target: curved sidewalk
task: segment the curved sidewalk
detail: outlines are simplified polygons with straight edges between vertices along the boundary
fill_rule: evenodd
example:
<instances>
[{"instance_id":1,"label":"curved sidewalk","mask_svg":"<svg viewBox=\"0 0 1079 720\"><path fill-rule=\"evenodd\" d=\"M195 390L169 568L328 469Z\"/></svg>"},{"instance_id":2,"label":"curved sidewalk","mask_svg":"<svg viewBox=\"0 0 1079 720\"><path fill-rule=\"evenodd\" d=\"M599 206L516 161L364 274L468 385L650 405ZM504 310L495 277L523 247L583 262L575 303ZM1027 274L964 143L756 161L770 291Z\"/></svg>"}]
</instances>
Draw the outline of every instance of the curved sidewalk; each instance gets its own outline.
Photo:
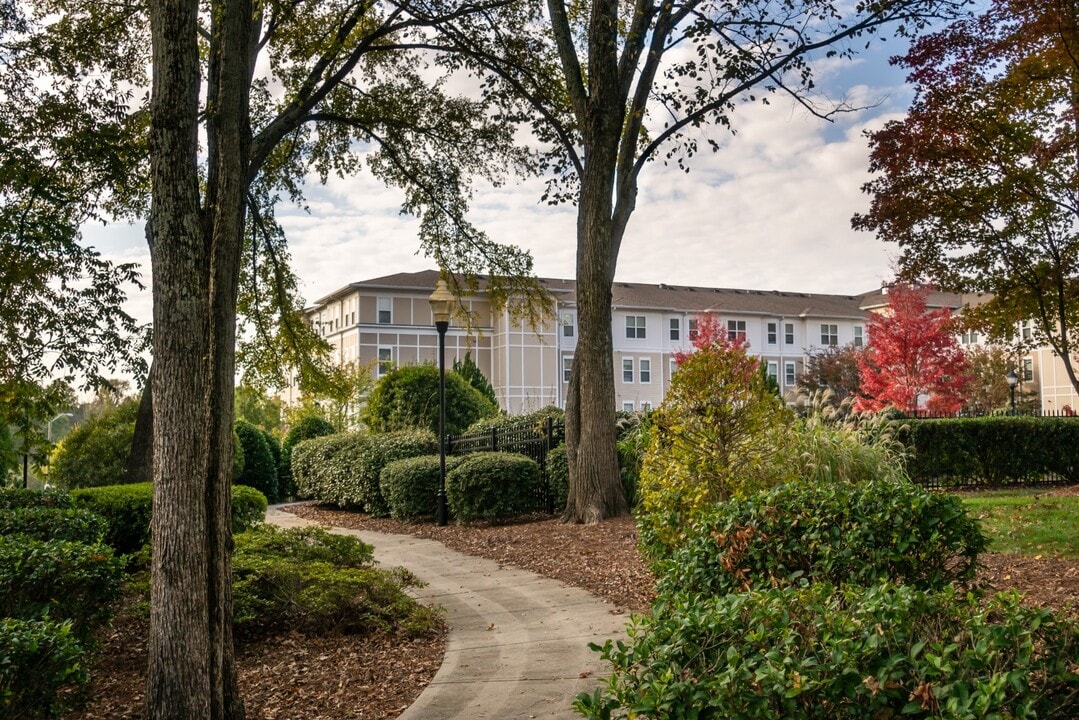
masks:
<instances>
[{"instance_id":1,"label":"curved sidewalk","mask_svg":"<svg viewBox=\"0 0 1079 720\"><path fill-rule=\"evenodd\" d=\"M497 562L456 552L437 542L409 536L334 528L335 532L353 535L374 546L376 560L384 566L402 566L428 585L412 592L422 602L444 606L449 630L443 665L415 703L400 716L401 720L580 718L569 707L579 691L591 692L608 669L602 666L598 654L587 648L590 641L601 645L607 638L624 637L625 615L615 613L615 607L584 591L526 571L500 566ZM270 507L266 520L284 528L311 524L279 507Z\"/></svg>"}]
</instances>

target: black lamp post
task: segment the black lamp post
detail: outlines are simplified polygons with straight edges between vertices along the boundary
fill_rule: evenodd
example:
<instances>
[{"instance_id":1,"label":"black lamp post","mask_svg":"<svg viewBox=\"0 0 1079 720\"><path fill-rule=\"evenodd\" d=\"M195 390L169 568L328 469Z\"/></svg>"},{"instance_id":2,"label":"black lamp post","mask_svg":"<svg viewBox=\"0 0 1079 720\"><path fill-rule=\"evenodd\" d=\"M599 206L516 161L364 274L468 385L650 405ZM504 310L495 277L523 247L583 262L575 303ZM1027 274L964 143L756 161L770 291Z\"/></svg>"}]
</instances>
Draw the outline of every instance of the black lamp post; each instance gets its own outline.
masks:
<instances>
[{"instance_id":1,"label":"black lamp post","mask_svg":"<svg viewBox=\"0 0 1079 720\"><path fill-rule=\"evenodd\" d=\"M1010 415L1016 415L1015 395L1015 391L1018 380L1018 377L1014 369L1010 369L1005 377L1010 389Z\"/></svg>"},{"instance_id":2,"label":"black lamp post","mask_svg":"<svg viewBox=\"0 0 1079 720\"><path fill-rule=\"evenodd\" d=\"M445 467L446 445L445 356L445 336L449 326L450 308L454 298L444 279L440 277L434 291L429 299L439 339L438 349L439 359L439 438L440 480L437 498L436 521L439 526L447 526L448 518L446 491L446 471Z\"/></svg>"}]
</instances>

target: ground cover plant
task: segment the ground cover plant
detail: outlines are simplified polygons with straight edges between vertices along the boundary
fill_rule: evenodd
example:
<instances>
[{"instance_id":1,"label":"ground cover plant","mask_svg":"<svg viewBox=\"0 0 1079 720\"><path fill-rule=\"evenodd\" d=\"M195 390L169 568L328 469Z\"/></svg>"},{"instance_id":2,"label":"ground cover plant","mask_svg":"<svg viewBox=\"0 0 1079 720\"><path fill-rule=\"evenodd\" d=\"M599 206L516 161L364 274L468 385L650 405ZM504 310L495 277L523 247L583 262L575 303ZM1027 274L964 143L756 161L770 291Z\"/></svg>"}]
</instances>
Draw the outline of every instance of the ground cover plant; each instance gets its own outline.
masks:
<instances>
[{"instance_id":1,"label":"ground cover plant","mask_svg":"<svg viewBox=\"0 0 1079 720\"><path fill-rule=\"evenodd\" d=\"M964 506L981 524L990 540L989 549L996 552L1036 556L1079 558L1079 494L1071 495L1035 490L1004 490L966 493L960 496Z\"/></svg>"}]
</instances>

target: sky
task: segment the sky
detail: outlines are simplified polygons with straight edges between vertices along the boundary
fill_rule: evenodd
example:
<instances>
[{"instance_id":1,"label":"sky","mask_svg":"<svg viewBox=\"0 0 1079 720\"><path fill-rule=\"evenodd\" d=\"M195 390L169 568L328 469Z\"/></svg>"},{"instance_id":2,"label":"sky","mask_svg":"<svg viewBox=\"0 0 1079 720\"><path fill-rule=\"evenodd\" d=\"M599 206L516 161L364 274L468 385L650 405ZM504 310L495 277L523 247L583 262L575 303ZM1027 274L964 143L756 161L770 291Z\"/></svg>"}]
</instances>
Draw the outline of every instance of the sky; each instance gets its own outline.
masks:
<instances>
[{"instance_id":1,"label":"sky","mask_svg":"<svg viewBox=\"0 0 1079 720\"><path fill-rule=\"evenodd\" d=\"M690 173L655 162L643 170L636 212L630 220L616 270L617 281L821 293L854 294L868 291L893 278L891 259L897 249L849 226L852 215L868 209L869 197L860 191L868 176L868 145L864 133L902 115L912 96L900 70L888 66L887 57L906 48L894 40L853 62L835 63L818 75L819 86L832 97L846 97L873 109L838 116L829 124L783 98L774 96L770 105L741 106L733 117L734 136L721 129L709 131L722 142L718 153L700 152L692 161ZM320 185L315 177L307 185L309 213L285 206L276 212L287 234L302 295L308 304L351 282L435 267L433 262L418 254L417 221L399 212L403 194L364 174ZM552 207L541 202L543 181L535 178L498 187L480 186L472 203L472 221L492 239L529 249L540 277L573 278L575 251L575 209L571 206ZM109 259L140 262L149 287L150 262L141 224L86 227L85 238ZM132 294L127 309L146 323L151 317L151 296L146 292Z\"/></svg>"}]
</instances>

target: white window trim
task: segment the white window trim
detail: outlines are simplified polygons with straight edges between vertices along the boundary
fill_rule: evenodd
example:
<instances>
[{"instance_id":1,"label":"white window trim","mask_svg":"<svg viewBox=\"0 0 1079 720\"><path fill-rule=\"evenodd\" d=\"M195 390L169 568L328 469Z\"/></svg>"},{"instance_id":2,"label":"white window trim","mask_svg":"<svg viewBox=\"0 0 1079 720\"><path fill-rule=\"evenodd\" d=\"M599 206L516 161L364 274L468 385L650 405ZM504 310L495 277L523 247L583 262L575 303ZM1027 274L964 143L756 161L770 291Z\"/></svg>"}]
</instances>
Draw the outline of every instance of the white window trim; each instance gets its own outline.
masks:
<instances>
[{"instance_id":1,"label":"white window trim","mask_svg":"<svg viewBox=\"0 0 1079 720\"><path fill-rule=\"evenodd\" d=\"M635 372L634 362L634 358L622 358L622 380L623 384L633 384ZM629 380L626 380L627 364L629 362Z\"/></svg>"},{"instance_id":2,"label":"white window trim","mask_svg":"<svg viewBox=\"0 0 1079 720\"><path fill-rule=\"evenodd\" d=\"M393 301L392 297L380 296L376 298L376 324L393 324ZM386 322L382 322L382 312L389 312L389 318ZM384 301L388 304L388 310L384 311L381 307Z\"/></svg>"},{"instance_id":3,"label":"white window trim","mask_svg":"<svg viewBox=\"0 0 1079 720\"><path fill-rule=\"evenodd\" d=\"M770 346L774 346L778 345L779 335L779 322L766 322L766 344Z\"/></svg>"},{"instance_id":4,"label":"white window trim","mask_svg":"<svg viewBox=\"0 0 1079 720\"><path fill-rule=\"evenodd\" d=\"M796 341L795 327L793 323L784 323L784 344L790 346L795 345Z\"/></svg>"},{"instance_id":5,"label":"white window trim","mask_svg":"<svg viewBox=\"0 0 1079 720\"><path fill-rule=\"evenodd\" d=\"M785 387L791 387L797 384L796 363L792 361L785 361L784 366L784 374L783 378Z\"/></svg>"},{"instance_id":6,"label":"white window trim","mask_svg":"<svg viewBox=\"0 0 1079 720\"><path fill-rule=\"evenodd\" d=\"M376 364L377 376L381 377L387 373L391 368L394 361L394 355L392 347L379 346L376 351ZM384 350L389 354L389 358L386 360L382 360L382 354ZM384 363L388 364L391 367L384 367Z\"/></svg>"},{"instance_id":7,"label":"white window trim","mask_svg":"<svg viewBox=\"0 0 1079 720\"><path fill-rule=\"evenodd\" d=\"M637 358L637 376L640 384L651 384L651 358ZM648 380L644 380L644 368L642 363L647 363L648 367Z\"/></svg>"},{"instance_id":8,"label":"white window trim","mask_svg":"<svg viewBox=\"0 0 1079 720\"><path fill-rule=\"evenodd\" d=\"M564 356L562 363L562 382L567 384L570 380L570 375L572 371L573 360L573 356Z\"/></svg>"},{"instance_id":9,"label":"white window trim","mask_svg":"<svg viewBox=\"0 0 1079 720\"><path fill-rule=\"evenodd\" d=\"M670 341L680 341L681 337L681 333L680 318L669 318L668 329L668 336Z\"/></svg>"},{"instance_id":10,"label":"white window trim","mask_svg":"<svg viewBox=\"0 0 1079 720\"><path fill-rule=\"evenodd\" d=\"M646 339L646 317L641 315L626 315L626 339ZM633 332L632 336L630 333L631 329ZM631 319L633 322L631 326Z\"/></svg>"},{"instance_id":11,"label":"white window trim","mask_svg":"<svg viewBox=\"0 0 1079 720\"><path fill-rule=\"evenodd\" d=\"M631 401L622 401L622 411L627 412L634 412L634 403Z\"/></svg>"}]
</instances>

